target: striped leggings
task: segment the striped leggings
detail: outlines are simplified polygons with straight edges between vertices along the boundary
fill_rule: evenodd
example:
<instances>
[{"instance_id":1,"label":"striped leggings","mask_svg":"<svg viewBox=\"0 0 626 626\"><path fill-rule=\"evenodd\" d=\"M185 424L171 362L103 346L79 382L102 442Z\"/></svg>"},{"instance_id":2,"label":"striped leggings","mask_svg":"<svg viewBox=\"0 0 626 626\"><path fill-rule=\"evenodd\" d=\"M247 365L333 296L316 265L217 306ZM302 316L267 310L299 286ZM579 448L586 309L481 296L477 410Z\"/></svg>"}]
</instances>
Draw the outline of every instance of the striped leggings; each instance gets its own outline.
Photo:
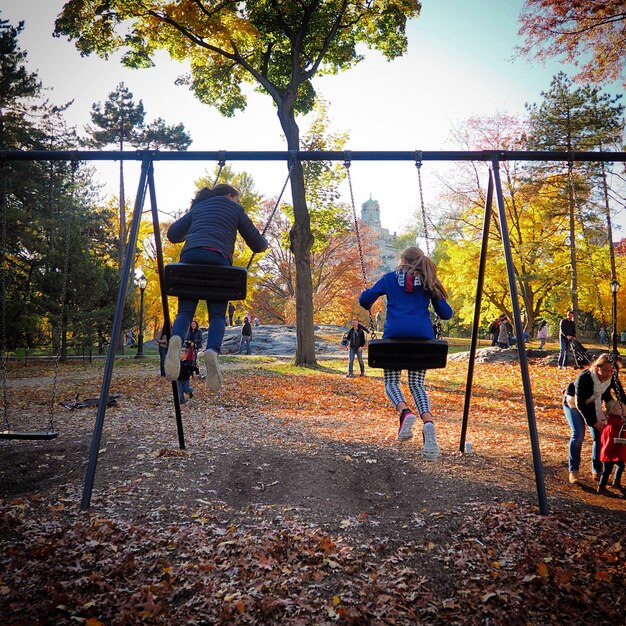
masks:
<instances>
[{"instance_id":1,"label":"striped leggings","mask_svg":"<svg viewBox=\"0 0 626 626\"><path fill-rule=\"evenodd\" d=\"M415 402L418 411L420 415L431 412L430 403L424 384L426 372L425 370L408 370L408 381L409 389ZM388 398L393 404L395 409L400 402L405 401L400 385L401 374L402 370L390 370L384 369L384 378L385 392Z\"/></svg>"}]
</instances>

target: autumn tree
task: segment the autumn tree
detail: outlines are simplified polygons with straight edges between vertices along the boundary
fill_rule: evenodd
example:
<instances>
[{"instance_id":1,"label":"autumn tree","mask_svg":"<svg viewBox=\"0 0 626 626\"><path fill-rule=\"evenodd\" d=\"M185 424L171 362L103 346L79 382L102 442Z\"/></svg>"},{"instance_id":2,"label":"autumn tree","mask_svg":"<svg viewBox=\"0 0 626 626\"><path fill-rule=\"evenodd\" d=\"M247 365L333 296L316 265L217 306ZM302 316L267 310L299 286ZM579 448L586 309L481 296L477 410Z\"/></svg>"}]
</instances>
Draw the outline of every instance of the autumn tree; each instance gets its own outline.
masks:
<instances>
[{"instance_id":1,"label":"autumn tree","mask_svg":"<svg viewBox=\"0 0 626 626\"><path fill-rule=\"evenodd\" d=\"M574 87L573 83L562 71L552 79L549 91L540 93L544 100L539 104L527 105L530 121L528 144L530 149L562 151L592 151L614 146L621 141L624 126L623 107L619 102L620 96L611 96L601 92L599 88L590 86ZM549 163L534 169L557 177L563 190L561 202L555 201L555 211L562 211L563 201L567 206L570 252L572 310L578 313L578 274L577 249L581 244L581 238L577 236L576 222L580 228L598 226L599 216L597 208L592 202L594 180L598 182L599 173L604 171L603 167L598 168L596 164L578 165L576 172L566 164Z\"/></svg>"},{"instance_id":2,"label":"autumn tree","mask_svg":"<svg viewBox=\"0 0 626 626\"><path fill-rule=\"evenodd\" d=\"M201 101L214 107L229 117L247 106L242 84L252 84L272 98L289 150L300 150L300 134L296 115L310 112L316 97L312 81L317 74L335 74L352 67L364 59L357 49L359 43L378 50L390 60L403 54L407 44L405 30L407 19L419 15L419 0L305 0L296 3L289 0L260 0L209 2L194 0L164 2L160 0L68 0L56 22L55 34L72 38L83 55L95 52L105 57L117 50L124 50L123 62L132 67L150 67L155 51L165 48L174 59L190 61L191 71L187 82ZM312 286L310 255L313 239L301 164L296 163L291 179L294 219L290 232L290 243L294 256L297 286L296 292L297 334L296 365L315 364Z\"/></svg>"},{"instance_id":3,"label":"autumn tree","mask_svg":"<svg viewBox=\"0 0 626 626\"><path fill-rule=\"evenodd\" d=\"M113 145L122 152L128 144L135 145L139 142L140 130L143 124L145 114L142 100L137 103L133 100L133 95L123 83L119 83L115 90L110 93L107 100L103 103L94 103L90 114L93 125L86 128L89 134L88 145L99 148ZM126 227L126 207L124 181L124 161L120 159L119 186L119 223L120 229L118 239L118 265L120 272L123 265L127 234Z\"/></svg>"},{"instance_id":4,"label":"autumn tree","mask_svg":"<svg viewBox=\"0 0 626 626\"><path fill-rule=\"evenodd\" d=\"M525 165L517 161L503 161L500 165L500 174L519 298L527 327L532 327L534 320L550 308L553 294L560 289L567 275L568 266L562 234L565 217L555 217L552 207L553 189L551 179L531 178ZM473 318L487 188L487 182L480 164L469 162L458 164L456 178L449 178L443 199L450 207L436 228L442 237L438 242L436 251L440 274L451 295L451 302L460 321L468 326ZM521 150L525 148L526 125L514 116L497 114L487 118L470 118L455 132L454 139L461 150ZM491 318L502 313L512 313L507 274L502 249L502 240L498 213L494 205L492 211L486 274L483 291L483 317Z\"/></svg>"},{"instance_id":5,"label":"autumn tree","mask_svg":"<svg viewBox=\"0 0 626 626\"><path fill-rule=\"evenodd\" d=\"M581 68L576 78L582 82L601 83L613 82L621 79L624 86L624 65L626 57L626 2L622 0L603 1L591 0L564 1L560 0L526 0L520 16L520 25L519 34L526 39L519 49L522 54L535 57L541 60L551 57L560 57Z\"/></svg>"},{"instance_id":6,"label":"autumn tree","mask_svg":"<svg viewBox=\"0 0 626 626\"><path fill-rule=\"evenodd\" d=\"M350 206L342 198L342 184L345 188L346 169L344 165L325 161L311 161L303 164L307 204L311 217L311 227L314 240L310 254L313 296L313 313L315 322L334 322L352 317L358 312L357 298L363 287L359 255ZM289 233L294 221L293 207L284 203L270 223L267 234L270 246L259 265L258 289L254 296L253 308L263 313L263 318L291 324L295 321L296 301L295 259L289 245ZM348 134L330 131L329 105L321 99L315 104L315 115L302 139L302 150L342 151L348 139ZM377 269L378 262L372 243L373 237L366 226L361 225L362 248L369 276ZM270 214L276 204L273 200L266 204L266 213Z\"/></svg>"}]
</instances>

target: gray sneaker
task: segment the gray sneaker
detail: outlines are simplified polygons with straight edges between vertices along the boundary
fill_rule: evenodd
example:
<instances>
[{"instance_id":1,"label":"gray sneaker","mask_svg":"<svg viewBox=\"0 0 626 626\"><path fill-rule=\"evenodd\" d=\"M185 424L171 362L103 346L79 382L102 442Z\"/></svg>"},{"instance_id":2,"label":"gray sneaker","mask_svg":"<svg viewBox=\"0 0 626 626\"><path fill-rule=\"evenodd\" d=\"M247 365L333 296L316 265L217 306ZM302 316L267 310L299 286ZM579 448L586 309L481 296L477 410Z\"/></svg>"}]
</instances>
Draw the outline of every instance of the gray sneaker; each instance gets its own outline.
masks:
<instances>
[{"instance_id":1,"label":"gray sneaker","mask_svg":"<svg viewBox=\"0 0 626 626\"><path fill-rule=\"evenodd\" d=\"M180 361L182 341L181 336L173 335L169 341L167 353L165 358L164 367L165 375L168 381L176 381L180 373Z\"/></svg>"},{"instance_id":2,"label":"gray sneaker","mask_svg":"<svg viewBox=\"0 0 626 626\"><path fill-rule=\"evenodd\" d=\"M437 459L440 453L440 448L436 436L435 427L432 422L426 422L423 427L423 432L424 444L422 450L422 459L429 461L433 461Z\"/></svg>"},{"instance_id":3,"label":"gray sneaker","mask_svg":"<svg viewBox=\"0 0 626 626\"><path fill-rule=\"evenodd\" d=\"M210 390L216 392L220 390L222 383L222 373L218 358L218 354L214 350L206 349L203 356L207 371L206 380Z\"/></svg>"},{"instance_id":4,"label":"gray sneaker","mask_svg":"<svg viewBox=\"0 0 626 626\"><path fill-rule=\"evenodd\" d=\"M416 418L415 414L411 411L407 409L400 418L400 425L398 433L398 440L401 441L407 440L413 437L412 427L415 424Z\"/></svg>"}]
</instances>

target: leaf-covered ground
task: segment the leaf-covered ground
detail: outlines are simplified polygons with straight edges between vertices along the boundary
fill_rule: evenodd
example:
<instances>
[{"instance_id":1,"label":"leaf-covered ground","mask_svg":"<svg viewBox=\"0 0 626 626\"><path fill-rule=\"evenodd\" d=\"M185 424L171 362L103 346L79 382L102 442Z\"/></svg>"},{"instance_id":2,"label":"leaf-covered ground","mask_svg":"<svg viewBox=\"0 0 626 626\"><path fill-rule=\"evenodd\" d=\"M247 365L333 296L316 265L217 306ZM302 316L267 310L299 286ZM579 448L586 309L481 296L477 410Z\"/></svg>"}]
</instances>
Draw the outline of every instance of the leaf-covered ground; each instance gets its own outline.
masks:
<instances>
[{"instance_id":1,"label":"leaf-covered ground","mask_svg":"<svg viewBox=\"0 0 626 626\"><path fill-rule=\"evenodd\" d=\"M178 449L171 389L159 376L156 360L126 360L116 367L111 392L122 394L117 406L107 410L90 512L79 511L96 409L56 410L55 425L61 436L50 442L0 442L0 624L334 624L622 624L625 620L626 503L617 490L599 496L588 473L581 487L567 485L567 427L560 405L561 390L574 372L535 364L530 367L550 515L540 515L519 368L509 364L483 364L476 367L467 437L473 444L473 455L460 455L459 444L467 365L456 361L427 375L443 456L435 463L419 458L420 436L401 444L396 441L396 420L385 399L379 372L370 371L367 378L345 379L345 362L324 362L318 370L297 370L278 361L252 357L228 362L222 394L215 396L198 380L193 401L182 408L187 449ZM11 367L8 390L9 414L18 427L40 429L45 425L52 384L50 367L31 364ZM102 363L62 366L57 386L59 399L96 397L99 393ZM582 450L588 472L589 442Z\"/></svg>"}]
</instances>

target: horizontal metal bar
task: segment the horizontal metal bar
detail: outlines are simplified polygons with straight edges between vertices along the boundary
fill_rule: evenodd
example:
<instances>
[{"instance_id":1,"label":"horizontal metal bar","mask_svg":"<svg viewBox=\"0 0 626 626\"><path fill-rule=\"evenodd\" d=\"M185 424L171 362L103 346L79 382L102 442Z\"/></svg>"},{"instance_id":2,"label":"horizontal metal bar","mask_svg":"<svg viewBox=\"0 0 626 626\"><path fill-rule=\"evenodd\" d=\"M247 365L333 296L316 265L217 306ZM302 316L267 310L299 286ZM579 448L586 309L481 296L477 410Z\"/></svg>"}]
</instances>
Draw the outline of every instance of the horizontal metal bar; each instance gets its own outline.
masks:
<instances>
[{"instance_id":1,"label":"horizontal metal bar","mask_svg":"<svg viewBox=\"0 0 626 626\"><path fill-rule=\"evenodd\" d=\"M12 151L2 150L0 154L0 161L35 161L39 160L56 161L215 161L289 161L295 158L302 161L490 161L496 159L502 161L606 162L626 162L626 152L621 151L583 152L549 151L365 151L183 151L162 152L155 150L121 151Z\"/></svg>"}]
</instances>

